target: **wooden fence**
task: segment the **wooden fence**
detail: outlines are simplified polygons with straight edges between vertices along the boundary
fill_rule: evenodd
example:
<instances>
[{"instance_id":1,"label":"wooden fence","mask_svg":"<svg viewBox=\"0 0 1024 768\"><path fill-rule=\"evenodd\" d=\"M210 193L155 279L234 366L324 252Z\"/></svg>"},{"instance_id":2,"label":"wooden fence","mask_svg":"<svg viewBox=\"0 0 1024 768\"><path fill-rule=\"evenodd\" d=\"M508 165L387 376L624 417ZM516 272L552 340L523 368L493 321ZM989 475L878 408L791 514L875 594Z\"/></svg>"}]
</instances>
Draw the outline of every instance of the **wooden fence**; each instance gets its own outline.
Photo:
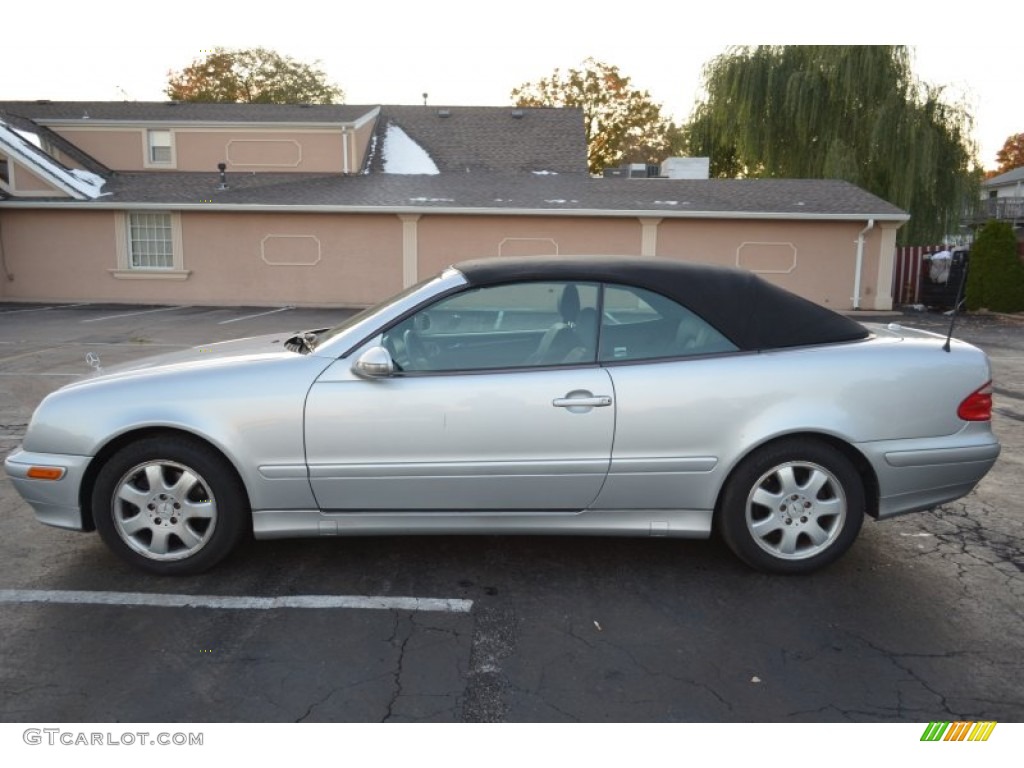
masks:
<instances>
[{"instance_id":1,"label":"wooden fence","mask_svg":"<svg viewBox=\"0 0 1024 768\"><path fill-rule=\"evenodd\" d=\"M920 293L920 280L923 267L928 268L923 263L923 256L942 249L942 245L931 245L927 246L906 246L898 247L895 254L892 293L894 305L910 305L919 303Z\"/></svg>"}]
</instances>

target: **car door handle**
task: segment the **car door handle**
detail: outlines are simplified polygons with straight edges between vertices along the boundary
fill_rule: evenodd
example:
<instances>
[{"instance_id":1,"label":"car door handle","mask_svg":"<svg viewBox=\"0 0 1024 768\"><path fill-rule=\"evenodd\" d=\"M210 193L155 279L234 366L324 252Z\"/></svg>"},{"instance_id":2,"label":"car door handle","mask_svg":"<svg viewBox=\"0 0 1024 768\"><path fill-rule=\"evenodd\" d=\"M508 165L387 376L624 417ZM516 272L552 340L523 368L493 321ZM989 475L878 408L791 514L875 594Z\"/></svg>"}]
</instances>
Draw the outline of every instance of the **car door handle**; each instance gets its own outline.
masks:
<instances>
[{"instance_id":1,"label":"car door handle","mask_svg":"<svg viewBox=\"0 0 1024 768\"><path fill-rule=\"evenodd\" d=\"M612 398L609 396L593 396L589 397L569 397L557 398L552 401L552 406L557 407L569 408L576 407L606 407L612 405Z\"/></svg>"}]
</instances>

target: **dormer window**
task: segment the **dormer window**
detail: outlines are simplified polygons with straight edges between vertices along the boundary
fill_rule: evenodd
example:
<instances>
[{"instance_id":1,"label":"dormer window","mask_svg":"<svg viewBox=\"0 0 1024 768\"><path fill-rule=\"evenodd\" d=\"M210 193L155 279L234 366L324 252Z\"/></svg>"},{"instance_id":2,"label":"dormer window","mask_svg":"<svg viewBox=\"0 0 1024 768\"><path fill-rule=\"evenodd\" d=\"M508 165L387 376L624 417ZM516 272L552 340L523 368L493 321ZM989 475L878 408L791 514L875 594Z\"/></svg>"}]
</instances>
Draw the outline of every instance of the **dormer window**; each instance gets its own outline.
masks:
<instances>
[{"instance_id":1,"label":"dormer window","mask_svg":"<svg viewBox=\"0 0 1024 768\"><path fill-rule=\"evenodd\" d=\"M160 166L169 166L173 164L173 157L172 134L170 130L147 130L147 165Z\"/></svg>"}]
</instances>

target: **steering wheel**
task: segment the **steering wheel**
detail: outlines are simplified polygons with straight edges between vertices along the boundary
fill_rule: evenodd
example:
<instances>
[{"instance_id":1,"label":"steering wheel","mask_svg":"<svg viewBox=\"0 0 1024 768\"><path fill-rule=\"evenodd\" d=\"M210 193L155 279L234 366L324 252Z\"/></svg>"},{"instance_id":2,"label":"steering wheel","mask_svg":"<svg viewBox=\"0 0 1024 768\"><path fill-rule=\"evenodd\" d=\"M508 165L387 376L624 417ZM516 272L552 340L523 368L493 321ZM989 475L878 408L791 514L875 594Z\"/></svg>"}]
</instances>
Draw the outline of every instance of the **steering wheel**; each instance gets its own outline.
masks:
<instances>
[{"instance_id":1,"label":"steering wheel","mask_svg":"<svg viewBox=\"0 0 1024 768\"><path fill-rule=\"evenodd\" d=\"M437 345L425 342L417 331L410 328L404 332L403 339L409 364L415 369L430 370L430 361L438 352Z\"/></svg>"}]
</instances>

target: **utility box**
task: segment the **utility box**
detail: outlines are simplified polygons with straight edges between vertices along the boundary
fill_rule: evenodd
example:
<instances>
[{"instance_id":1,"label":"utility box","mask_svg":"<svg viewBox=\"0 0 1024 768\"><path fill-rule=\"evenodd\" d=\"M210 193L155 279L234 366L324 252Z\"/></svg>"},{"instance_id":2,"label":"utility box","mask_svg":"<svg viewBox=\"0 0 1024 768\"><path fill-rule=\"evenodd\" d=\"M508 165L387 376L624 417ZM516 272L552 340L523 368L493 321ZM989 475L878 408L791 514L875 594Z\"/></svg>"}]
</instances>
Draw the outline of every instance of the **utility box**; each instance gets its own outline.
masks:
<instances>
[{"instance_id":1,"label":"utility box","mask_svg":"<svg viewBox=\"0 0 1024 768\"><path fill-rule=\"evenodd\" d=\"M709 179L710 173L710 158L706 157L672 157L663 161L661 165L661 178L703 180Z\"/></svg>"}]
</instances>

